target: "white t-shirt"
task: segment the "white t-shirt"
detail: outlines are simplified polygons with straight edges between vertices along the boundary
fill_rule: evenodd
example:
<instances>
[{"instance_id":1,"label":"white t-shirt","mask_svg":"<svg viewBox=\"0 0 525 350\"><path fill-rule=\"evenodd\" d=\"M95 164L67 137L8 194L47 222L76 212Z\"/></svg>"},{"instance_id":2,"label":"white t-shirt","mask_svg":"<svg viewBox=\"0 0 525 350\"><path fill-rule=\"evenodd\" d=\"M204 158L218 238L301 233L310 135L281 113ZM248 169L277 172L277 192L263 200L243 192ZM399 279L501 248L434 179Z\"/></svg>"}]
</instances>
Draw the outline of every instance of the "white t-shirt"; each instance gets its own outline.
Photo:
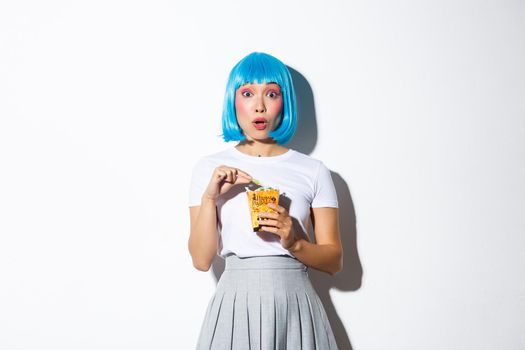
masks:
<instances>
[{"instance_id":1,"label":"white t-shirt","mask_svg":"<svg viewBox=\"0 0 525 350\"><path fill-rule=\"evenodd\" d=\"M283 206L298 225L307 233L311 224L310 213L310 208L323 207L338 207L336 191L328 168L320 161L292 149L281 155L268 157L250 156L239 151L234 146L223 151L203 157L194 166L192 176L189 197L189 206L201 206L201 198L209 183L214 170L219 165L234 167L246 172L265 186L270 186L280 190L279 205ZM273 233L260 231L255 233L252 228L249 205L245 188L247 184L231 187L228 192L218 197L216 202L218 217L219 244L217 254L224 257L229 253L233 253L240 257L276 255L287 255L295 257L290 251L282 247L279 236Z\"/></svg>"}]
</instances>

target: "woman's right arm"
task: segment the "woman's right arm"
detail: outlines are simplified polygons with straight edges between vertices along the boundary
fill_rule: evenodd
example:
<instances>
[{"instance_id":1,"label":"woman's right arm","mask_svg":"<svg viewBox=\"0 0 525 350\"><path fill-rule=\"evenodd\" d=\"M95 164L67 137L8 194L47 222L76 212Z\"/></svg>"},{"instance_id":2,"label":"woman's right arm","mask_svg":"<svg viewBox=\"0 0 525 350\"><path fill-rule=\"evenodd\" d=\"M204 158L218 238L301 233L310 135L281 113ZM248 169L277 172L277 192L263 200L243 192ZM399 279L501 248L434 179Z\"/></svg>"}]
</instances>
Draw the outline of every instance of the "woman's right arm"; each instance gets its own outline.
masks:
<instances>
[{"instance_id":1,"label":"woman's right arm","mask_svg":"<svg viewBox=\"0 0 525 350\"><path fill-rule=\"evenodd\" d=\"M191 255L194 267L202 271L208 271L217 252L218 241L217 224L217 216L216 201L219 195L226 193L229 189L236 185L249 183L252 179L250 175L236 168L225 166L220 166L214 169L214 170L207 188L202 196L200 206L194 206L190 207L190 236L188 242L188 248Z\"/></svg>"},{"instance_id":2,"label":"woman's right arm","mask_svg":"<svg viewBox=\"0 0 525 350\"><path fill-rule=\"evenodd\" d=\"M190 207L190 216L191 226L188 246L192 259L194 267L199 270L204 271L208 271L215 255L216 255L218 242L217 227L217 213L215 200L214 200L203 195L200 207L196 206Z\"/></svg>"}]
</instances>

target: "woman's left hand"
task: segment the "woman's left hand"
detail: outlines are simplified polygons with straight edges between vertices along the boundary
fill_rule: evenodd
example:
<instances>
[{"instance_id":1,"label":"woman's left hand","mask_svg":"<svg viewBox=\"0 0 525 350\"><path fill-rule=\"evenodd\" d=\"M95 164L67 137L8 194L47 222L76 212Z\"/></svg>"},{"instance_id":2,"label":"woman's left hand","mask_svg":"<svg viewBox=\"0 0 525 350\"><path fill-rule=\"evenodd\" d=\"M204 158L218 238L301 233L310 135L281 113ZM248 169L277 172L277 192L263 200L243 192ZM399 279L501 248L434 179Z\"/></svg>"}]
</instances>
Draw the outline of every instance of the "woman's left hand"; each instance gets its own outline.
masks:
<instances>
[{"instance_id":1,"label":"woman's left hand","mask_svg":"<svg viewBox=\"0 0 525 350\"><path fill-rule=\"evenodd\" d=\"M259 212L259 224L262 231L270 232L278 235L281 239L281 245L286 249L290 249L294 244L297 240L293 229L293 225L292 220L285 208L281 206L277 206L272 203L269 203L268 206L278 212L275 213L263 212ZM264 218L266 220L261 220Z\"/></svg>"}]
</instances>

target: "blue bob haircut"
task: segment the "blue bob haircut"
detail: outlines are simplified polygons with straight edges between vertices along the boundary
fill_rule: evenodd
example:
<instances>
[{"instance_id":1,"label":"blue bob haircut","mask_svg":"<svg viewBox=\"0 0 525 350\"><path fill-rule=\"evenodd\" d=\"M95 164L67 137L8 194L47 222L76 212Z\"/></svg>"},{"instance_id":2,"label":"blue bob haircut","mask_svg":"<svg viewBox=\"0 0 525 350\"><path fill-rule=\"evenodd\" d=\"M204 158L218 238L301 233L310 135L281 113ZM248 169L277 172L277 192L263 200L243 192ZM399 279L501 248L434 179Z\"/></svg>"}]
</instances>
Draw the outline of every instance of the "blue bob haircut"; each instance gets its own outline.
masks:
<instances>
[{"instance_id":1,"label":"blue bob haircut","mask_svg":"<svg viewBox=\"0 0 525 350\"><path fill-rule=\"evenodd\" d=\"M241 85L248 84L277 83L280 86L283 99L283 105L281 113L281 120L275 129L268 134L278 143L283 144L289 141L293 136L297 127L297 116L296 97L291 75L286 65L276 58L268 54L260 52L253 52L242 59L234 66L230 73L225 95L222 116L222 123L223 137L224 141L238 141L247 140L237 120L235 106L235 97L236 91Z\"/></svg>"}]
</instances>

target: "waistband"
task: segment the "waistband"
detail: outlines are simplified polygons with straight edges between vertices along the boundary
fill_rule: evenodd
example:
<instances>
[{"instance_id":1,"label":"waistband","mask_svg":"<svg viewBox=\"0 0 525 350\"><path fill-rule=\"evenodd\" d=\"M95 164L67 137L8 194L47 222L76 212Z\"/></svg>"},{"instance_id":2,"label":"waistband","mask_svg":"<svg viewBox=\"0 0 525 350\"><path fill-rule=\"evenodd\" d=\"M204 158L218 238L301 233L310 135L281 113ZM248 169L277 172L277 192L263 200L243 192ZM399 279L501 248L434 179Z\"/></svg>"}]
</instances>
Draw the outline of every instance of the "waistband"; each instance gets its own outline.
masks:
<instances>
[{"instance_id":1,"label":"waistband","mask_svg":"<svg viewBox=\"0 0 525 350\"><path fill-rule=\"evenodd\" d=\"M237 270L260 269L294 269L307 271L309 268L297 259L287 255L258 256L241 258L234 254L230 254L225 257L225 270Z\"/></svg>"}]
</instances>

